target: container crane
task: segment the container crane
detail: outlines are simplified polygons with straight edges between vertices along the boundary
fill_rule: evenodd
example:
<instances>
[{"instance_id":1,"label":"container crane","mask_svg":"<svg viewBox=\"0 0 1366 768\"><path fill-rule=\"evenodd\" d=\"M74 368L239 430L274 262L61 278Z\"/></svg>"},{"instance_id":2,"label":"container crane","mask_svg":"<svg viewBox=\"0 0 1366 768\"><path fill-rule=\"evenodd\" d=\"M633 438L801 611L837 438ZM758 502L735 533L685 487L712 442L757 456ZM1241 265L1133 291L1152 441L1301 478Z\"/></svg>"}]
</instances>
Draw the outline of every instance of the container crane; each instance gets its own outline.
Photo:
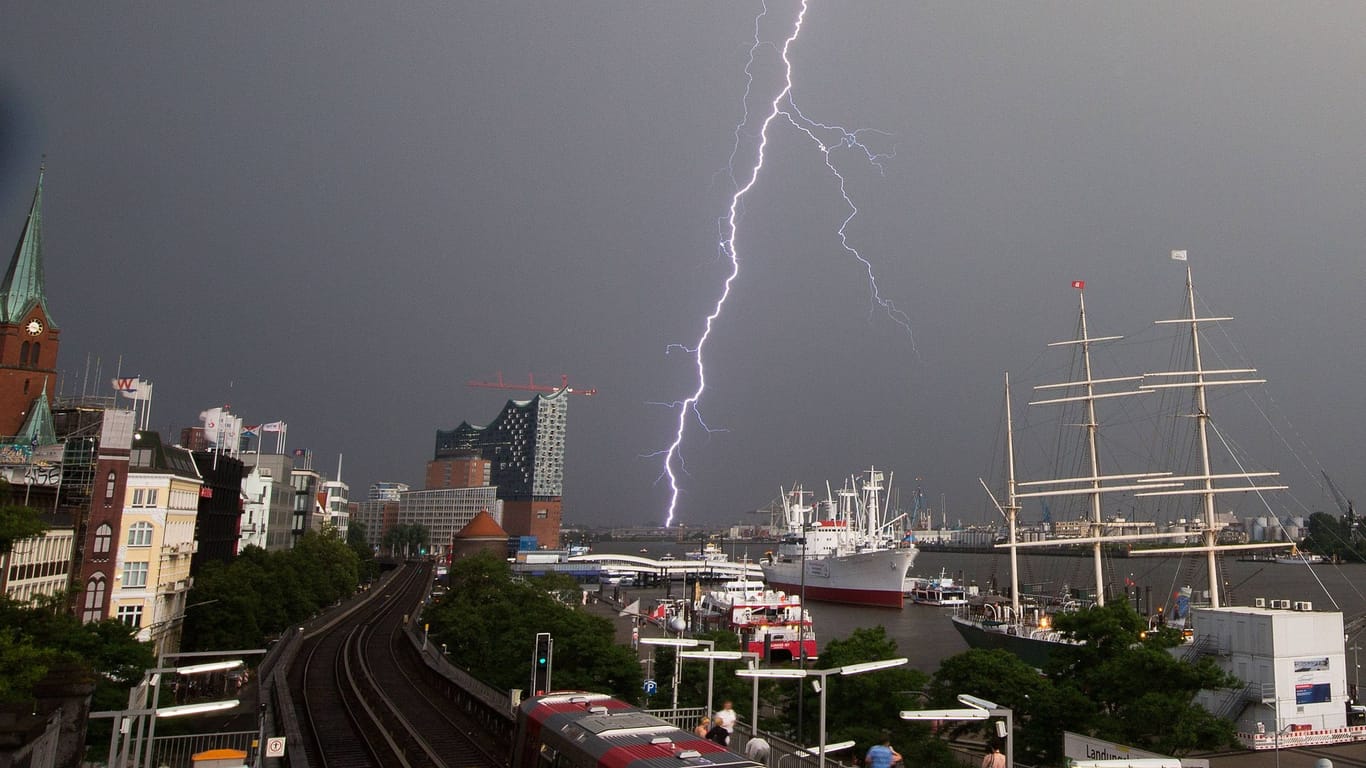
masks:
<instances>
[{"instance_id":1,"label":"container crane","mask_svg":"<svg viewBox=\"0 0 1366 768\"><path fill-rule=\"evenodd\" d=\"M534 375L529 373L527 382L523 384L505 382L501 370L497 375L496 381L483 381L471 380L466 382L467 387L506 390L529 391L541 393L553 393L563 389L569 394L591 396L597 393L596 388L582 389L569 387L567 383L567 375L561 375L561 386L539 384L534 381Z\"/></svg>"}]
</instances>

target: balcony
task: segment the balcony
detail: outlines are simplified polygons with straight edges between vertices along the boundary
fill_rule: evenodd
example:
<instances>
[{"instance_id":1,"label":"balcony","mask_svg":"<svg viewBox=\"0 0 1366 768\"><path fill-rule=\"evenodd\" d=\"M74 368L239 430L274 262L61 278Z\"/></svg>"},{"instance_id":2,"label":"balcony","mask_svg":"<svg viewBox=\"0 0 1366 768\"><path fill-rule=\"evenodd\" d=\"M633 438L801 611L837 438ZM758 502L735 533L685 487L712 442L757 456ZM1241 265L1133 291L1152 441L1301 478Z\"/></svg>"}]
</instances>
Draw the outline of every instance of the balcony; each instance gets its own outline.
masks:
<instances>
[{"instance_id":1,"label":"balcony","mask_svg":"<svg viewBox=\"0 0 1366 768\"><path fill-rule=\"evenodd\" d=\"M161 546L161 556L165 558L172 558L192 555L198 551L198 544L197 540L186 542L182 542L174 544L169 544Z\"/></svg>"},{"instance_id":2,"label":"balcony","mask_svg":"<svg viewBox=\"0 0 1366 768\"><path fill-rule=\"evenodd\" d=\"M187 578L177 580L164 582L158 585L157 593L161 594L175 594L188 591L193 585L193 577L185 577Z\"/></svg>"}]
</instances>

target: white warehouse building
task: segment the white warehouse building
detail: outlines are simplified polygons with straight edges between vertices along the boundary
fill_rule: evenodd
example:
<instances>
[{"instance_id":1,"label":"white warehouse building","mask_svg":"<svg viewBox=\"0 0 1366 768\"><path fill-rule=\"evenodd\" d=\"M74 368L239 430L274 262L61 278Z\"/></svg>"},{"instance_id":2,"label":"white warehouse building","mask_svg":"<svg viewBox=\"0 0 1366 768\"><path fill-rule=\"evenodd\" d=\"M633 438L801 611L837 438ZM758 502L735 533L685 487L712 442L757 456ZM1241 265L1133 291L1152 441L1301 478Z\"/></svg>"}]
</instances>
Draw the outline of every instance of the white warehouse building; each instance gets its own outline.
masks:
<instances>
[{"instance_id":1,"label":"white warehouse building","mask_svg":"<svg viewBox=\"0 0 1366 768\"><path fill-rule=\"evenodd\" d=\"M1223 714L1235 720L1240 738L1248 748L1257 749L1332 743L1366 739L1366 726L1349 727L1347 717L1349 698L1343 616L1339 611L1314 611L1310 603L1278 604L1272 607L1193 608L1191 620L1197 634L1189 650L1212 657L1218 666L1248 684L1239 691L1202 692L1196 701L1215 714Z\"/></svg>"}]
</instances>

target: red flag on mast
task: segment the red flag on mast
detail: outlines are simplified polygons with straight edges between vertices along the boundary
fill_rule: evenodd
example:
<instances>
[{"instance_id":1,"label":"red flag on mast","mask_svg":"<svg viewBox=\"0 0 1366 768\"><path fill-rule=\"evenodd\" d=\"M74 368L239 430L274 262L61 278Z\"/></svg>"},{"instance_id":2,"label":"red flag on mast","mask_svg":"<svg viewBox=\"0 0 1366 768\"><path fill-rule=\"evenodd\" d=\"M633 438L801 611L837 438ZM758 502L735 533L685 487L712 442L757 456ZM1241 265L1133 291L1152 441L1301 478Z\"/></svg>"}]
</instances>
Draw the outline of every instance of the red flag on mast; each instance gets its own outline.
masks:
<instances>
[{"instance_id":1,"label":"red flag on mast","mask_svg":"<svg viewBox=\"0 0 1366 768\"><path fill-rule=\"evenodd\" d=\"M1071 284L1072 287L1079 290L1085 288L1085 281L1079 280L1074 280Z\"/></svg>"}]
</instances>

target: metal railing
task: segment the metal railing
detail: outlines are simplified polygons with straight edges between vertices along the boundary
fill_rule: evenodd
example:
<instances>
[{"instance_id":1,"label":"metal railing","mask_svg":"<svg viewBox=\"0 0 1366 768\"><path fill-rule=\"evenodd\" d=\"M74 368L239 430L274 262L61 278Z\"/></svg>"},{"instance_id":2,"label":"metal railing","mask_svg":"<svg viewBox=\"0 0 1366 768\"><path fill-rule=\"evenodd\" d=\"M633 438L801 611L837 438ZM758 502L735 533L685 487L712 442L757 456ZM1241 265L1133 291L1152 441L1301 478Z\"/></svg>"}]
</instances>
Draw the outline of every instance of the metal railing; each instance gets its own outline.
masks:
<instances>
[{"instance_id":1,"label":"metal railing","mask_svg":"<svg viewBox=\"0 0 1366 768\"><path fill-rule=\"evenodd\" d=\"M193 768L192 756L212 749L235 749L246 753L247 757L244 763L250 765L254 754L254 744L258 735L256 731L235 732L173 736L158 736L153 739L150 763L151 768Z\"/></svg>"}]
</instances>

